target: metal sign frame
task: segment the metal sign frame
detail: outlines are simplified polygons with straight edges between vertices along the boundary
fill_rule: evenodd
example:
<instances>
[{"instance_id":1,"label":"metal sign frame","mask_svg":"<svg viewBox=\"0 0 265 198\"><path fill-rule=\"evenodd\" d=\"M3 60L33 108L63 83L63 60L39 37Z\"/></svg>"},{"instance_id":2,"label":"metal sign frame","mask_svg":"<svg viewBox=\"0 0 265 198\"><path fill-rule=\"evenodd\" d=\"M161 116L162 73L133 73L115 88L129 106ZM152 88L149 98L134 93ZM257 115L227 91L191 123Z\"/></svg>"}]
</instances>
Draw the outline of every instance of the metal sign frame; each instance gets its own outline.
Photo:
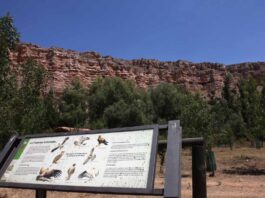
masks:
<instances>
[{"instance_id":1,"label":"metal sign frame","mask_svg":"<svg viewBox=\"0 0 265 198\"><path fill-rule=\"evenodd\" d=\"M151 125L132 127L109 129L95 130L87 132L58 133L50 134L29 135L20 137L16 136L12 137L1 152L0 157L0 176L2 176L8 165L13 158L23 139L33 137L45 137L79 135L85 134L108 133L115 132L132 131L144 129L154 129L149 167L148 182L147 188L122 188L100 187L82 187L66 185L68 186L59 185L33 184L24 184L0 182L0 187L31 189L36 190L35 194L36 198L46 198L47 191L81 192L95 193L122 194L144 195L161 196L168 198L181 198L181 153L182 147L192 147L192 184L193 198L206 198L207 196L206 178L205 159L204 154L205 150L203 138L190 138L182 139L182 129L178 120L173 120L164 125ZM166 155L165 164L166 168L165 177L165 186L161 189L154 189L155 170L157 151L158 147L166 148ZM162 140L158 141L158 136L160 132L162 133L167 132L167 140Z\"/></svg>"},{"instance_id":2,"label":"metal sign frame","mask_svg":"<svg viewBox=\"0 0 265 198\"><path fill-rule=\"evenodd\" d=\"M144 126L128 127L122 128L106 129L96 130L92 130L88 132L78 132L56 133L39 134L33 135L28 135L16 138L20 140L18 145L11 144L13 141L10 140L8 144L6 145L5 150L10 146L9 153L6 157L7 159L3 162L1 162L3 166L1 166L0 171L0 177L2 177L15 155L17 150L18 150L25 139L33 138L52 137L65 136L69 136L87 134L92 134L120 132L128 132L132 131L152 129L153 133L151 149L147 182L147 188L131 188L125 187L127 188L117 187L90 187L82 186L60 185L36 184L26 183L4 182L0 182L0 187L17 188L29 189L46 190L57 191L80 192L101 193L124 194L150 194L153 192L155 175L156 160L158 143L158 133L159 129L158 125L146 125ZM4 160L4 153L1 153L1 158L0 156L1 161Z\"/></svg>"}]
</instances>

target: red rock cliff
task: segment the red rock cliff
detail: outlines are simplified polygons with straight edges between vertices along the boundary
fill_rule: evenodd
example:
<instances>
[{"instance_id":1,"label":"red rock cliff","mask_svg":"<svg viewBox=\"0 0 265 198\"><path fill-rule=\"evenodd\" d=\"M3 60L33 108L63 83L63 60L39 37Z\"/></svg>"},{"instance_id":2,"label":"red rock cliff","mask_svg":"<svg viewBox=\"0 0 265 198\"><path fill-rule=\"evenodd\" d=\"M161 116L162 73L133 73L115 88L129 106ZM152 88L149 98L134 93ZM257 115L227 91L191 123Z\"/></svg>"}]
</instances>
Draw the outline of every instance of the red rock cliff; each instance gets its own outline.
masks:
<instances>
[{"instance_id":1,"label":"red rock cliff","mask_svg":"<svg viewBox=\"0 0 265 198\"><path fill-rule=\"evenodd\" d=\"M14 65L24 62L28 57L32 57L49 71L52 77L52 81L55 92L60 95L65 87L70 84L75 77L79 77L82 83L89 86L98 76L118 76L124 79L134 80L139 87L143 87L154 86L162 82L175 83L185 87L192 92L199 92L204 98L215 97L220 97L225 74L228 70L233 74L235 83L241 76L253 75L256 79L265 74L265 62L245 63L226 66L222 64L205 62L201 63L194 63L186 61L167 62L163 62L156 60L145 59L129 60L120 59L109 56L102 56L95 52L82 52L82 53L70 50L66 50L59 48L43 48L36 45L28 44L20 44L16 52L12 52L10 57Z\"/></svg>"}]
</instances>

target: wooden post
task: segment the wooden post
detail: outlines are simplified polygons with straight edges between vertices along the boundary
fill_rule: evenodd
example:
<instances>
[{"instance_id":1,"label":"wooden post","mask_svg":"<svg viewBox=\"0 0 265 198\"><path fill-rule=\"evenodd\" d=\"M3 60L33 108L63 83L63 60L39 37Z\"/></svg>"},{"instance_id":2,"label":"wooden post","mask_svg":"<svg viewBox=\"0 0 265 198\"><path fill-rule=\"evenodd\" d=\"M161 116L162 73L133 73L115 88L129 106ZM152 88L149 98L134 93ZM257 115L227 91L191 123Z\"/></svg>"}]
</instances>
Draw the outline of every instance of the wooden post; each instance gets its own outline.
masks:
<instances>
[{"instance_id":1,"label":"wooden post","mask_svg":"<svg viewBox=\"0 0 265 198\"><path fill-rule=\"evenodd\" d=\"M47 196L47 192L48 191L44 190L37 189L35 193L35 198L46 198Z\"/></svg>"},{"instance_id":2,"label":"wooden post","mask_svg":"<svg viewBox=\"0 0 265 198\"><path fill-rule=\"evenodd\" d=\"M207 198L207 194L206 177L205 157L205 149L203 145L196 145L192 146L192 190L193 198Z\"/></svg>"}]
</instances>

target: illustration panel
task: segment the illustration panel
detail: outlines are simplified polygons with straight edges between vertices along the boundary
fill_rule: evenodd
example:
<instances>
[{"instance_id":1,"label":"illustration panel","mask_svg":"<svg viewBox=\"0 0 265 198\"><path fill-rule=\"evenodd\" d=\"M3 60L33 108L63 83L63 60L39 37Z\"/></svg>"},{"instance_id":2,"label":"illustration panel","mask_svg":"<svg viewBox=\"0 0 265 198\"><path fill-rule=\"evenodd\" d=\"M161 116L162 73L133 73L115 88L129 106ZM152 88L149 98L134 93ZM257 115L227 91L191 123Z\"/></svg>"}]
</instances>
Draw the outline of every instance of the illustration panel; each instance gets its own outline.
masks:
<instances>
[{"instance_id":1,"label":"illustration panel","mask_svg":"<svg viewBox=\"0 0 265 198\"><path fill-rule=\"evenodd\" d=\"M153 129L136 130L134 131L90 134L34 138L28 138L24 139L11 162L2 177L0 182L58 185L97 187L137 188L145 188L147 187L153 137L154 133Z\"/></svg>"}]
</instances>

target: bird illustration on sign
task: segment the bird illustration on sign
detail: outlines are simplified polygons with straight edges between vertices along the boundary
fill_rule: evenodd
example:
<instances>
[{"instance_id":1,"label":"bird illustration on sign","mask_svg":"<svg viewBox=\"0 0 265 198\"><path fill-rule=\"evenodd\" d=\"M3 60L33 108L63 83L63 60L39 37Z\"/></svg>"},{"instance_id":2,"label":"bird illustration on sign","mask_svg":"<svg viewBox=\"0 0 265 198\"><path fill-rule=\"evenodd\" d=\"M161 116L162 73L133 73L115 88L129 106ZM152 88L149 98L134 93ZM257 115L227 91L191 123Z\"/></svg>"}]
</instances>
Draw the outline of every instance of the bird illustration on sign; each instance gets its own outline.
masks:
<instances>
[{"instance_id":1,"label":"bird illustration on sign","mask_svg":"<svg viewBox=\"0 0 265 198\"><path fill-rule=\"evenodd\" d=\"M108 145L108 141L103 137L101 136L103 135L99 135L97 140L98 142L98 146L102 145L100 144Z\"/></svg>"},{"instance_id":2,"label":"bird illustration on sign","mask_svg":"<svg viewBox=\"0 0 265 198\"><path fill-rule=\"evenodd\" d=\"M92 160L90 161L93 161L96 157L96 155L94 153L95 148L93 147L90 152L89 154L83 163L84 166L88 161Z\"/></svg>"},{"instance_id":3,"label":"bird illustration on sign","mask_svg":"<svg viewBox=\"0 0 265 198\"><path fill-rule=\"evenodd\" d=\"M52 163L55 164L57 164L60 159L61 159L65 152L66 151L61 151L61 153L55 156Z\"/></svg>"},{"instance_id":4,"label":"bird illustration on sign","mask_svg":"<svg viewBox=\"0 0 265 198\"><path fill-rule=\"evenodd\" d=\"M75 170L76 164L74 164L68 169L67 173L68 175L66 179L66 180L70 180L71 176L74 174Z\"/></svg>"},{"instance_id":5,"label":"bird illustration on sign","mask_svg":"<svg viewBox=\"0 0 265 198\"><path fill-rule=\"evenodd\" d=\"M65 143L69 138L70 137L66 137L63 141L63 142L58 144L58 146L52 149L51 152L53 152L60 148L61 150L63 147L63 146Z\"/></svg>"},{"instance_id":6,"label":"bird illustration on sign","mask_svg":"<svg viewBox=\"0 0 265 198\"><path fill-rule=\"evenodd\" d=\"M53 178L56 178L61 176L62 172L62 171L57 169L41 168L39 172L39 174L36 178L37 181L41 181L48 182Z\"/></svg>"},{"instance_id":7,"label":"bird illustration on sign","mask_svg":"<svg viewBox=\"0 0 265 198\"><path fill-rule=\"evenodd\" d=\"M88 179L90 181L97 177L99 174L99 170L98 170L94 167L89 170L86 170L79 174L78 178L81 179Z\"/></svg>"},{"instance_id":8,"label":"bird illustration on sign","mask_svg":"<svg viewBox=\"0 0 265 198\"><path fill-rule=\"evenodd\" d=\"M91 138L87 137L81 136L79 139L74 141L74 145L79 146L86 145L86 141L90 139Z\"/></svg>"}]
</instances>

